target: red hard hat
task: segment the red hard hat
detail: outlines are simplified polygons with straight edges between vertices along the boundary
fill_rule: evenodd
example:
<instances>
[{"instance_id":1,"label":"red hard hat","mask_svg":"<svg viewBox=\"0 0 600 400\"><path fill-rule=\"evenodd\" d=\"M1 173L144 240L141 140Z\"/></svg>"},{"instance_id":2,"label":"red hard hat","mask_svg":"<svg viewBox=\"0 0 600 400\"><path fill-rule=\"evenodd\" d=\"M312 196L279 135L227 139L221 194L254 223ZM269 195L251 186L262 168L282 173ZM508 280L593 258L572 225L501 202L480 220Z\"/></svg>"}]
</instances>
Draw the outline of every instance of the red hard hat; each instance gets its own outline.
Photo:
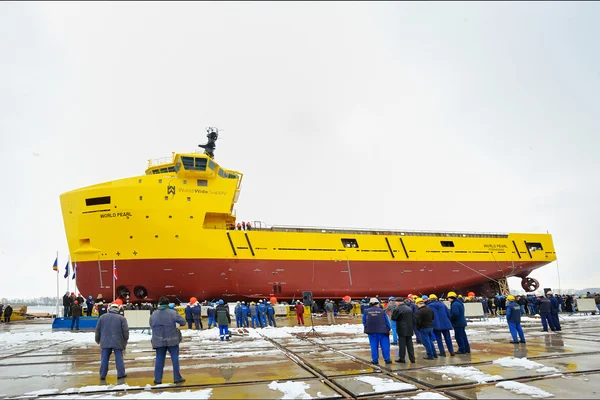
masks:
<instances>
[{"instance_id":1,"label":"red hard hat","mask_svg":"<svg viewBox=\"0 0 600 400\"><path fill-rule=\"evenodd\" d=\"M70 293L73 295L76 293L72 292Z\"/></svg>"},{"instance_id":2,"label":"red hard hat","mask_svg":"<svg viewBox=\"0 0 600 400\"><path fill-rule=\"evenodd\" d=\"M75 299L74 304L78 304L78 301L76 300Z\"/></svg>"}]
</instances>

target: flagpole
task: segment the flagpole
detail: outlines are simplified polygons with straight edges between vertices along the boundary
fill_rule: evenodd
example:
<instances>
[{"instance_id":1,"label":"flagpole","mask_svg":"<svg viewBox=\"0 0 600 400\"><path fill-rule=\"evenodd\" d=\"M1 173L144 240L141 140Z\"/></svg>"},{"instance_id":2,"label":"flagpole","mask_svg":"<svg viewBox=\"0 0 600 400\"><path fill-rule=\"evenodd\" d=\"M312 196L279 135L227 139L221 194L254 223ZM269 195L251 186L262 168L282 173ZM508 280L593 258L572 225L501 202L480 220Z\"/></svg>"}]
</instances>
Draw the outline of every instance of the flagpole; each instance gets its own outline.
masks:
<instances>
[{"instance_id":1,"label":"flagpole","mask_svg":"<svg viewBox=\"0 0 600 400\"><path fill-rule=\"evenodd\" d=\"M114 272L115 266L115 261L113 258L113 278L112 276L113 284L113 303L116 299L116 292L115 283L116 285L115 278L115 270Z\"/></svg>"},{"instance_id":2,"label":"flagpole","mask_svg":"<svg viewBox=\"0 0 600 400\"><path fill-rule=\"evenodd\" d=\"M57 293L56 300L56 314L55 318L58 318L59 314L59 278L58 259L58 252L57 250L56 261L57 259L56 265L57 263L56 274L56 289Z\"/></svg>"}]
</instances>

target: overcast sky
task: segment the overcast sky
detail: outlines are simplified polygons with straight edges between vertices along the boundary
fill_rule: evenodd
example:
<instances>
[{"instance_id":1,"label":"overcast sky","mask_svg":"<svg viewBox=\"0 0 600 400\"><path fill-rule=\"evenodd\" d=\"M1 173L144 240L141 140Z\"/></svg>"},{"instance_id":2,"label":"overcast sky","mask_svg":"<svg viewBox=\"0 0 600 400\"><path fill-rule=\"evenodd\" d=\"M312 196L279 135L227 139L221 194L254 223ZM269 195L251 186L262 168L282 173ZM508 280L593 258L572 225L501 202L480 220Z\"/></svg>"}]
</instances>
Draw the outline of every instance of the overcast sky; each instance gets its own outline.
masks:
<instances>
[{"instance_id":1,"label":"overcast sky","mask_svg":"<svg viewBox=\"0 0 600 400\"><path fill-rule=\"evenodd\" d=\"M0 2L0 163L4 177L0 207L3 213L0 235L0 297L31 297L56 294L56 276L51 267L58 249L61 275L68 253L58 195L79 187L144 173L148 159L192 150L205 141L205 126L224 128L215 156L223 166L246 174L236 212L240 219L287 225L497 232L551 232L556 246L562 289L600 286L600 247L595 239L599 225L600 117L600 4L596 2L334 3L313 2L223 3ZM546 287L559 287L555 262L531 274ZM519 289L518 278L510 284Z\"/></svg>"}]
</instances>

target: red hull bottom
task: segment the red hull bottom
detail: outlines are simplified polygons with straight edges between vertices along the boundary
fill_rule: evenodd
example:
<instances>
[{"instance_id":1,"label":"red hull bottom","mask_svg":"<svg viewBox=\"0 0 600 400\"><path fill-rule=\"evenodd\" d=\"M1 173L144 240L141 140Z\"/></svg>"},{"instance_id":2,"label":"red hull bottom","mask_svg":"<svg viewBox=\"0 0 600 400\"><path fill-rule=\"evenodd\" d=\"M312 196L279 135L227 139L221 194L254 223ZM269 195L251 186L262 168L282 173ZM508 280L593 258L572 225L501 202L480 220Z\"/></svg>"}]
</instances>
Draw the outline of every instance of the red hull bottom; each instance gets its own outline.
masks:
<instances>
[{"instance_id":1,"label":"red hull bottom","mask_svg":"<svg viewBox=\"0 0 600 400\"><path fill-rule=\"evenodd\" d=\"M311 291L315 299L351 297L356 298L379 295L383 297L405 295L410 293L421 294L435 293L439 295L452 290L461 292L474 291L479 294L493 295L488 278L496 279L506 276L526 276L543 263L523 263L503 266L488 262L471 263L467 266L453 262L413 262L409 261L381 262L295 261L199 259L155 259L150 260L126 260L117 263L119 277L116 286L117 295L129 292L131 301L154 301L163 296L185 302L192 296L202 300L220 299L237 300L275 296L279 299L302 299L302 291ZM99 267L97 262L78 262L77 287L86 296L100 294L107 299L113 299L112 261L103 261Z\"/></svg>"},{"instance_id":2,"label":"red hull bottom","mask_svg":"<svg viewBox=\"0 0 600 400\"><path fill-rule=\"evenodd\" d=\"M280 299L302 299L302 291L311 291L315 299L333 298L338 299L348 295L353 298L380 296L405 296L410 293L419 294L475 291L479 294L494 295L486 287L490 280L510 276L527 276L531 271L544 265L536 262L501 265L491 262L462 263L452 262L394 261L390 262L372 261L367 262L311 261L203 259L154 259L150 260L127 260L117 262L118 276L116 283L117 294L130 293L130 302L145 300L139 288L144 288L147 301L156 301L161 295L186 303L190 297L196 297L200 300L225 299L230 301L274 296ZM77 287L84 296L101 294L106 299L113 299L112 261L103 261L100 266L97 262L78 262Z\"/></svg>"}]
</instances>

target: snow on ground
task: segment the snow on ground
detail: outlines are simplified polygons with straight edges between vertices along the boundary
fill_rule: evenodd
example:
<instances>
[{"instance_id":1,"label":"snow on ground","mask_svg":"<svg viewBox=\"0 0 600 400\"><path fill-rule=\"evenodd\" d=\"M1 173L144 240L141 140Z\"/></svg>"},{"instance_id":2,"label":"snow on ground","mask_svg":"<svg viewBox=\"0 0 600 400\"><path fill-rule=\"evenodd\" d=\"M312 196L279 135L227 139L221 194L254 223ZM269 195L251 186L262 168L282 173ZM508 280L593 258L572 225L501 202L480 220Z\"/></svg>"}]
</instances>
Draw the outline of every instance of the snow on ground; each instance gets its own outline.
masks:
<instances>
[{"instance_id":1,"label":"snow on ground","mask_svg":"<svg viewBox=\"0 0 600 400\"><path fill-rule=\"evenodd\" d=\"M540 373L547 373L551 372L556 373L560 373L560 370L553 367L548 367L540 363L529 360L526 358L504 357L493 361L493 364L496 364L506 368L528 369L534 369Z\"/></svg>"},{"instance_id":2,"label":"snow on ground","mask_svg":"<svg viewBox=\"0 0 600 400\"><path fill-rule=\"evenodd\" d=\"M475 368L470 366L466 367L448 366L444 366L442 367L437 367L427 368L425 369L440 374L445 374L469 380L473 380L479 383L485 383L502 379L505 379L499 375L490 375L483 372Z\"/></svg>"},{"instance_id":3,"label":"snow on ground","mask_svg":"<svg viewBox=\"0 0 600 400\"><path fill-rule=\"evenodd\" d=\"M355 378L355 380L367 383L371 385L374 391L361 393L358 395L365 395L370 394L374 392L376 393L397 391L401 391L414 390L418 388L414 385L402 382L397 382L389 378L383 378L371 376L363 376Z\"/></svg>"},{"instance_id":4,"label":"snow on ground","mask_svg":"<svg viewBox=\"0 0 600 400\"><path fill-rule=\"evenodd\" d=\"M279 391L283 393L282 399L309 399L313 398L305 391L311 387L308 383L296 381L290 381L284 382L272 381L268 386L268 388L275 391Z\"/></svg>"},{"instance_id":5,"label":"snow on ground","mask_svg":"<svg viewBox=\"0 0 600 400\"><path fill-rule=\"evenodd\" d=\"M38 390L30 392L25 393L24 395L36 396L43 395L55 394L56 393L60 390L58 389L40 389L42 390Z\"/></svg>"},{"instance_id":6,"label":"snow on ground","mask_svg":"<svg viewBox=\"0 0 600 400\"><path fill-rule=\"evenodd\" d=\"M518 382L512 381L506 381L495 384L496 386L504 389L509 390L514 393L518 394L531 396L533 398L541 398L554 397L554 395L539 388Z\"/></svg>"},{"instance_id":7,"label":"snow on ground","mask_svg":"<svg viewBox=\"0 0 600 400\"><path fill-rule=\"evenodd\" d=\"M30 343L42 343L46 345L52 342L62 342L67 341L71 344L86 345L96 345L95 340L95 332L81 332L59 331L27 331L23 332L4 332L0 334L0 348L7 349L16 346L21 346ZM142 334L137 332L130 332L130 337L128 343L132 343L146 341L150 341L150 336L146 334Z\"/></svg>"},{"instance_id":8,"label":"snow on ground","mask_svg":"<svg viewBox=\"0 0 600 400\"><path fill-rule=\"evenodd\" d=\"M131 393L123 394L115 392L110 392L86 396L86 398L105 399L111 399L115 398L122 399L209 399L212 393L212 389L201 389L203 390L193 391L189 390L176 392L170 392L166 391L157 393L153 393L148 391L139 391L135 393ZM81 396L75 395L59 395L57 396L44 397L48 399L70 399L81 398Z\"/></svg>"},{"instance_id":9,"label":"snow on ground","mask_svg":"<svg viewBox=\"0 0 600 400\"><path fill-rule=\"evenodd\" d=\"M410 399L416 399L420 400L423 399L447 399L449 398L439 393L431 392L421 392L414 396L410 397Z\"/></svg>"}]
</instances>

